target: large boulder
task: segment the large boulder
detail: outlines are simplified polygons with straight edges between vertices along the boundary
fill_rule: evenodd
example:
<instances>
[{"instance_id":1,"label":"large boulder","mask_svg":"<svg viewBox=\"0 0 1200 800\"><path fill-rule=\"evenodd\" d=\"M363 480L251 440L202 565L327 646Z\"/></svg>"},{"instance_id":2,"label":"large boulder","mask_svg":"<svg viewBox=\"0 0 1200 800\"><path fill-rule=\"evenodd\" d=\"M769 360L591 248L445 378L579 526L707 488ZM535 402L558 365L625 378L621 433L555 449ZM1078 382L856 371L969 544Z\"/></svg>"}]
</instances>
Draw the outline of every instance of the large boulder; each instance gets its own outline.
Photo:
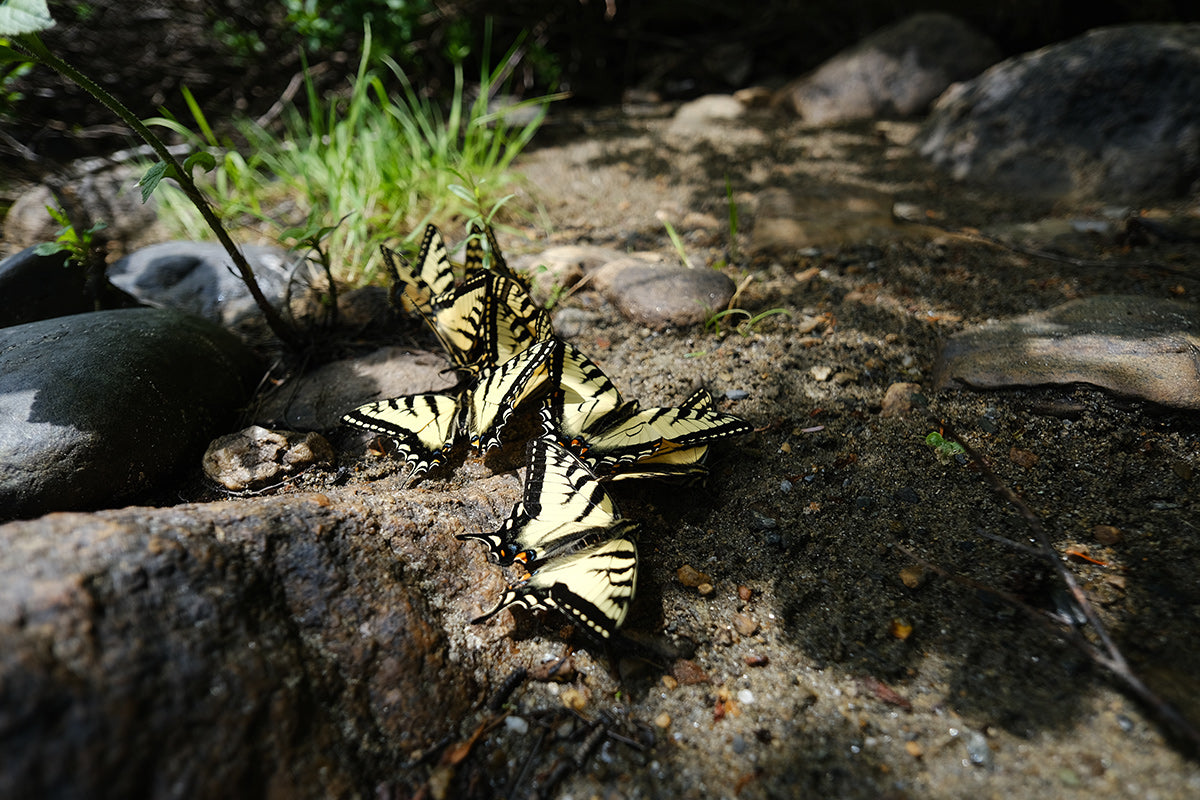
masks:
<instances>
[{"instance_id":1,"label":"large boulder","mask_svg":"<svg viewBox=\"0 0 1200 800\"><path fill-rule=\"evenodd\" d=\"M465 631L474 610L467 559L476 552L455 541L462 498L423 495L420 504L352 489L160 509L132 508L88 514L71 513L0 525L0 762L0 797L320 798L373 796L402 763L457 728L479 692L472 655L448 630ZM435 610L432 597L440 591L457 597ZM513 485L498 494L511 503L517 494ZM514 483L496 478L492 490ZM436 576L437 592L422 585Z\"/></svg>"},{"instance_id":2,"label":"large boulder","mask_svg":"<svg viewBox=\"0 0 1200 800\"><path fill-rule=\"evenodd\" d=\"M0 329L0 519L111 504L150 487L187 464L196 464L211 438L226 431L238 409L247 402L260 374L257 360L234 335L199 318L164 309L126 309L73 315Z\"/></svg>"},{"instance_id":3,"label":"large boulder","mask_svg":"<svg viewBox=\"0 0 1200 800\"><path fill-rule=\"evenodd\" d=\"M1002 62L970 82L954 87L941 98L915 141L916 150L955 177L1001 190L1030 195L1125 202L1175 197L1189 191L1200 177L1200 46L1200 24L1146 24L1106 28Z\"/></svg>"}]
</instances>

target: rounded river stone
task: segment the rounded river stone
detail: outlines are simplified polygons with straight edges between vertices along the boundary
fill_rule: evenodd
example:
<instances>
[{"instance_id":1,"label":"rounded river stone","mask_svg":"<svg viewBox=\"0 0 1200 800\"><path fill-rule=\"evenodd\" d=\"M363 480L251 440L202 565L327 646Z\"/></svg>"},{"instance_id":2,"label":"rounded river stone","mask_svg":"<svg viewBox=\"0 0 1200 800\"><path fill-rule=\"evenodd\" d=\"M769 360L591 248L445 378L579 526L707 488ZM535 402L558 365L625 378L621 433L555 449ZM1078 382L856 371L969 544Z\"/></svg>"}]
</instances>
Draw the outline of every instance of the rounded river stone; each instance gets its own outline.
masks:
<instances>
[{"instance_id":1,"label":"rounded river stone","mask_svg":"<svg viewBox=\"0 0 1200 800\"><path fill-rule=\"evenodd\" d=\"M185 464L197 461L209 440L226 429L236 410L248 400L259 371L256 359L234 335L204 320L172 310L143 308L102 311L40 321L0 329L0 519L64 510L105 506L147 488Z\"/></svg>"}]
</instances>

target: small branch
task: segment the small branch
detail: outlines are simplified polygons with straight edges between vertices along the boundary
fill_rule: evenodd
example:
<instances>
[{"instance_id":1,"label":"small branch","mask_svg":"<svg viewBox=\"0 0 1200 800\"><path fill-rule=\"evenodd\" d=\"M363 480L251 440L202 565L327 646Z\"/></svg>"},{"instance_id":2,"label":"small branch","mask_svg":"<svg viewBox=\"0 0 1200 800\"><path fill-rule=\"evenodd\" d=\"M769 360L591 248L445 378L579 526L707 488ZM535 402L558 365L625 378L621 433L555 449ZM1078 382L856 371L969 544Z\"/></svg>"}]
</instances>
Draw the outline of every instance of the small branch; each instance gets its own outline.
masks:
<instances>
[{"instance_id":1,"label":"small branch","mask_svg":"<svg viewBox=\"0 0 1200 800\"><path fill-rule=\"evenodd\" d=\"M1079 627L1072 622L1068 626L1073 641L1096 663L1106 669L1147 705L1179 736L1190 743L1194 754L1200 753L1200 731L1176 709L1156 694L1134 673L1085 593L1054 549L1040 517L1012 489L1002 482L980 454L955 431L951 423L931 417L942 429L944 438L958 442L969 457L973 459L993 489L1016 509L1032 530L1040 546L1040 553L1052 566L1100 643L1099 647L1085 637ZM1028 608L1025 604L995 589L987 590L1023 608Z\"/></svg>"},{"instance_id":2,"label":"small branch","mask_svg":"<svg viewBox=\"0 0 1200 800\"><path fill-rule=\"evenodd\" d=\"M19 35L14 41L27 54L80 86L134 130L171 169L182 190L197 208L228 254L270 327L285 345L295 350L302 349L302 343L292 327L285 322L277 310L266 300L248 263L223 226L205 197L187 172L165 145L149 128L115 97L78 70L50 52L35 34Z\"/></svg>"}]
</instances>

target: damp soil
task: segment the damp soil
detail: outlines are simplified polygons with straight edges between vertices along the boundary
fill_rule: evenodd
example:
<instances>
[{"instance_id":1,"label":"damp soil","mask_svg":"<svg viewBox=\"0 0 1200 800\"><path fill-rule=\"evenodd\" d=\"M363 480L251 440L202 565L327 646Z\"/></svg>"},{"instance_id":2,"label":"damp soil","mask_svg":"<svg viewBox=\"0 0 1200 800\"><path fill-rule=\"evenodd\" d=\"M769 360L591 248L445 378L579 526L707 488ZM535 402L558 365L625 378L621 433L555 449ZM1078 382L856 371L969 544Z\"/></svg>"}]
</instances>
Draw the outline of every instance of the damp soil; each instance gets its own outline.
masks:
<instances>
[{"instance_id":1,"label":"damp soil","mask_svg":"<svg viewBox=\"0 0 1200 800\"><path fill-rule=\"evenodd\" d=\"M1179 797L1200 790L1195 751L1092 656L1100 642L1093 630L1070 633L1066 621L1078 615L1028 521L990 485L985 469L925 443L938 429L973 446L1003 486L1021 496L1045 529L1056 558L1075 576L1135 674L1194 723L1200 720L1200 497L1200 426L1193 417L1080 385L985 392L931 385L941 341L968 326L1106 292L1195 300L1195 243L1123 241L1123 209L1006 197L954 184L911 156L905 146L916 125L900 121L813 131L764 114L698 139L672 137L662 114L625 111L558 120L519 162L542 216L503 242L510 256L554 244L587 242L678 257L660 219L672 221L697 269L721 268L742 288L734 304L752 314L783 308L750 326L653 331L631 324L584 287L563 302L596 315L572 340L604 367L624 393L647 404L677 404L697 385L709 386L723 408L755 423L754 435L716 447L704 487L619 486L623 511L642 520L640 591L626 628L653 653L575 644L572 683L529 683L509 699L511 715L535 722L531 733L502 728L478 744L476 786L505 787L522 767L531 793L567 760L572 764L554 791L564 797L1047 797L1076 791L1094 796ZM558 621L519 617L505 640L484 639L503 665L528 667L569 652ZM780 251L754 253L756 226L782 191L808 240ZM583 690L581 713L613 730L600 741L561 741L537 719L580 699L567 688ZM886 388L902 381L921 385L909 413L881 416ZM1115 221L1110 234L1053 234L1075 220ZM1137 211L1147 218L1189 219L1181 206ZM685 565L704 574L699 589L680 580ZM729 198L738 205L738 235L731 237Z\"/></svg>"}]
</instances>

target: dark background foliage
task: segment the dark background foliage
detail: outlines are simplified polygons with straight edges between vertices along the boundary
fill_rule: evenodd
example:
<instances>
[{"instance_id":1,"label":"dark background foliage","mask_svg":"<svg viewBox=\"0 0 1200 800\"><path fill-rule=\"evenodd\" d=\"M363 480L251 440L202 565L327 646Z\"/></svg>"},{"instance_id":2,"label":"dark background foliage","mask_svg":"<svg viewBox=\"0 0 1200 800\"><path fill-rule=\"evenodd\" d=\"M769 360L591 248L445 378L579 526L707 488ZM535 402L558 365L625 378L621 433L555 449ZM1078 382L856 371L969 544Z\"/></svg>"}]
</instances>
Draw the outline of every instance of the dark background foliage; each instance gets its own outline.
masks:
<instances>
[{"instance_id":1,"label":"dark background foliage","mask_svg":"<svg viewBox=\"0 0 1200 800\"><path fill-rule=\"evenodd\" d=\"M964 7L957 3L892 0L760 0L748 14L745 5L719 0L275 0L178 0L136 3L116 0L52 3L58 25L42 37L50 47L94 76L142 116L156 115L163 106L187 119L179 87L189 87L210 119L219 121L237 112L259 117L273 107L301 72L303 51L321 86L342 86L356 65L363 38L363 20L371 21L376 54L389 53L433 96L449 91L455 61L462 61L468 76L477 75L486 53L481 43L489 19L492 62L524 35L524 46L511 74L513 90L526 94L566 88L580 104L612 103L631 87L651 90L668 99L733 89L755 83L775 84L799 75L869 33L918 10L944 10L956 13L995 39L1007 55L1070 37L1093 27L1122 22L1200 19L1200 8L1183 0L1104 0L1081 7L1069 2L1028 0ZM16 139L50 160L113 149L129 141L104 108L41 69L0 81L1 116Z\"/></svg>"}]
</instances>

